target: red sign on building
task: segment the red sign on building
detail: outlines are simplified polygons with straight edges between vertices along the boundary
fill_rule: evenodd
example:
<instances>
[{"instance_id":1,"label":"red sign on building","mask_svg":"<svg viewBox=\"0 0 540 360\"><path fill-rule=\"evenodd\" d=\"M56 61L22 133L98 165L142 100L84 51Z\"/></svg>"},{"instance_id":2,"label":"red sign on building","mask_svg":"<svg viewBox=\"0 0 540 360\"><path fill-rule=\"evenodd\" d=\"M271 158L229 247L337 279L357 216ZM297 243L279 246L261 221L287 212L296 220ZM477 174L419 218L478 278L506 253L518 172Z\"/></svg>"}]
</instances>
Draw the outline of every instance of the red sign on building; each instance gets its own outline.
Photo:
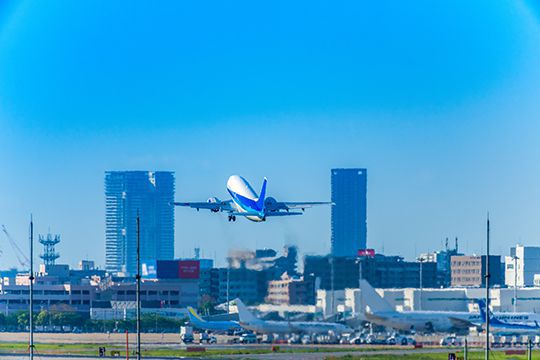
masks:
<instances>
[{"instance_id":1,"label":"red sign on building","mask_svg":"<svg viewBox=\"0 0 540 360\"><path fill-rule=\"evenodd\" d=\"M178 270L179 278L182 279L199 279L200 275L200 262L197 260L180 260L178 263Z\"/></svg>"},{"instance_id":2,"label":"red sign on building","mask_svg":"<svg viewBox=\"0 0 540 360\"><path fill-rule=\"evenodd\" d=\"M358 250L358 256L361 257L374 257L375 255L375 250L373 249L362 249Z\"/></svg>"}]
</instances>

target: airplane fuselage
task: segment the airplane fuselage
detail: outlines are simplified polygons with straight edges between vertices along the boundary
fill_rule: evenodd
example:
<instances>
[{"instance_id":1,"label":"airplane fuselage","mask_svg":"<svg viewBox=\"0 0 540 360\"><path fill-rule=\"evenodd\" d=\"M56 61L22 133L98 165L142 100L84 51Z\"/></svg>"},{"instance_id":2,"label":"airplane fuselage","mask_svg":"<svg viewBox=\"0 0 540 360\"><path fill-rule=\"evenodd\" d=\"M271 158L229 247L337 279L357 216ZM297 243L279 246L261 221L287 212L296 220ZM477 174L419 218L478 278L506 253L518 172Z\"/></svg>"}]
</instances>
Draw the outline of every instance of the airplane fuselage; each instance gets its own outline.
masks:
<instances>
[{"instance_id":1,"label":"airplane fuselage","mask_svg":"<svg viewBox=\"0 0 540 360\"><path fill-rule=\"evenodd\" d=\"M400 312L377 312L373 314L367 313L365 315L366 320L384 326L400 330L412 330L424 332L446 332L467 329L466 322L479 327L483 322L480 313L441 311L422 311ZM497 318L501 320L518 320L527 323L532 323L536 320L540 321L540 315L525 313L496 313ZM463 325L459 325L456 321L452 321L452 319L461 320ZM524 333L531 330L522 329ZM503 331L507 329L499 329Z\"/></svg>"},{"instance_id":2,"label":"airplane fuselage","mask_svg":"<svg viewBox=\"0 0 540 360\"><path fill-rule=\"evenodd\" d=\"M227 189L233 202L234 206L239 213L252 213L257 215L246 216L247 219L257 222L265 221L265 217L264 204L257 204L258 196L257 194L246 180L242 176L234 175L227 180Z\"/></svg>"},{"instance_id":3,"label":"airplane fuselage","mask_svg":"<svg viewBox=\"0 0 540 360\"><path fill-rule=\"evenodd\" d=\"M351 332L351 329L341 324L317 322L298 322L276 321L256 321L252 322L240 322L241 326L245 328L258 333L273 334L290 334L294 333L313 334L326 334L330 332L337 334Z\"/></svg>"}]
</instances>

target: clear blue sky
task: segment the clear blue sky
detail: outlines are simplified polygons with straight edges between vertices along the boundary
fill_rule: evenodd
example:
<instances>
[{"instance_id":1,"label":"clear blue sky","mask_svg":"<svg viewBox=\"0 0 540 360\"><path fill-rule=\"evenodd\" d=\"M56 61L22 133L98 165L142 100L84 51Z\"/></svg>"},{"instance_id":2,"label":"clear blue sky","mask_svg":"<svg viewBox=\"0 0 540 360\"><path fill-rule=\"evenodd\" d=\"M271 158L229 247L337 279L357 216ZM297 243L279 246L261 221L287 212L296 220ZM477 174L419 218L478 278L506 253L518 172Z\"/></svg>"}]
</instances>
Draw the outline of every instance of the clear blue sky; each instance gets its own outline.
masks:
<instances>
[{"instance_id":1,"label":"clear blue sky","mask_svg":"<svg viewBox=\"0 0 540 360\"><path fill-rule=\"evenodd\" d=\"M362 1L242 3L161 1L157 4L139 1L2 1L0 5L0 220L27 249L27 221L32 211L38 232L50 230L63 236L61 260L73 264L85 256L104 263L104 208L103 179L105 170L140 169L173 170L177 176L177 200L201 200L211 196L226 197L226 178L235 172L246 176L258 189L263 176L268 176L270 194L286 200L329 200L331 167L368 167L368 244L375 249L412 258L419 252L438 249L446 236L459 236L464 250L481 252L486 211L493 215L493 250L506 255L515 242L540 246L540 141L540 6L534 1L437 1ZM190 256L193 246L201 246L204 255L222 260L229 247L280 247L285 243L298 244L304 253L326 253L330 245L329 209L317 208L302 217L274 220L261 224L242 221L231 224L222 216L176 209L176 256ZM2 236L0 266L17 265L11 250Z\"/></svg>"}]
</instances>

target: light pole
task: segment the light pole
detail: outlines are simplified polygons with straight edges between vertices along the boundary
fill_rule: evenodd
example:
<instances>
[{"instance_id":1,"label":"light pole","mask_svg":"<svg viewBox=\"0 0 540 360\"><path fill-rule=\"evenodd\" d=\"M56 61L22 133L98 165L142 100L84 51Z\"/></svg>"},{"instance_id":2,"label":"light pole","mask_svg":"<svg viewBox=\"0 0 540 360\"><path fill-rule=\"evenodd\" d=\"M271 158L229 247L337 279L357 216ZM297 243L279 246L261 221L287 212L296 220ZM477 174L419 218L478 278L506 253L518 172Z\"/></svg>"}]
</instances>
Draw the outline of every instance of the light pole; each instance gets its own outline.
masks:
<instances>
[{"instance_id":1,"label":"light pole","mask_svg":"<svg viewBox=\"0 0 540 360\"><path fill-rule=\"evenodd\" d=\"M137 211L137 217L136 221L137 231L137 243L136 254L137 258L136 260L137 264L136 285L136 319L137 341L137 359L141 360L141 304L140 293L141 285L140 262L140 220L139 211Z\"/></svg>"},{"instance_id":2,"label":"light pole","mask_svg":"<svg viewBox=\"0 0 540 360\"><path fill-rule=\"evenodd\" d=\"M34 333L33 310L33 288L34 280L33 257L33 219L31 215L30 226L30 258L29 281L29 330L30 334L29 339L29 344L30 360L34 360L34 354L35 350L34 343Z\"/></svg>"},{"instance_id":3,"label":"light pole","mask_svg":"<svg viewBox=\"0 0 540 360\"><path fill-rule=\"evenodd\" d=\"M517 310L517 260L519 259L518 257L514 255L513 257L514 263L514 291L513 306L513 310L515 314L517 312L516 308Z\"/></svg>"},{"instance_id":4,"label":"light pole","mask_svg":"<svg viewBox=\"0 0 540 360\"><path fill-rule=\"evenodd\" d=\"M419 301L419 309L421 312L422 308L422 304L423 286L423 263L425 260L424 258L420 257L418 259L419 264L420 262L419 269L419 288L420 292Z\"/></svg>"}]
</instances>

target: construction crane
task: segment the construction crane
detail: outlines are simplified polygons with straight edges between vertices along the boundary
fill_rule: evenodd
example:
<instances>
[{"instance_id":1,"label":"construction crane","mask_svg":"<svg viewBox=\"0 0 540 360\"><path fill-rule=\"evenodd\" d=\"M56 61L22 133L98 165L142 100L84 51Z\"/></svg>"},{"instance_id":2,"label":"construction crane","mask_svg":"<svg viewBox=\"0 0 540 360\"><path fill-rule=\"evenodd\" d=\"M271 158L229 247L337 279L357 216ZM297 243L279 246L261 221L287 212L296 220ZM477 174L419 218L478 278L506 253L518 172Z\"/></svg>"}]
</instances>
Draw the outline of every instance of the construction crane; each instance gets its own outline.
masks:
<instances>
[{"instance_id":1,"label":"construction crane","mask_svg":"<svg viewBox=\"0 0 540 360\"><path fill-rule=\"evenodd\" d=\"M6 226L2 224L2 230L6 236L16 256L19 263L23 268L27 268L30 261L29 259L16 243L7 230Z\"/></svg>"}]
</instances>

